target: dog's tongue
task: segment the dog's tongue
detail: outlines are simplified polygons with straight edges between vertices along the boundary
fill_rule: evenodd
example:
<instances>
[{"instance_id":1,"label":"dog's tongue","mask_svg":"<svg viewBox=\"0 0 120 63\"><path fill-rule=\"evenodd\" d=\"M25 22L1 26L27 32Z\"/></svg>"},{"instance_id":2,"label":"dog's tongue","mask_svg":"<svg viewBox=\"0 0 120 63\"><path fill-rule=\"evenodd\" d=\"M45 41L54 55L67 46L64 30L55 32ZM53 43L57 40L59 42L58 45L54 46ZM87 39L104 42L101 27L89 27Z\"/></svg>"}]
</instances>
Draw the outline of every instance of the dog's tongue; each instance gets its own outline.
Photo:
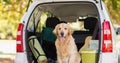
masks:
<instances>
[{"instance_id":1,"label":"dog's tongue","mask_svg":"<svg viewBox=\"0 0 120 63\"><path fill-rule=\"evenodd\" d=\"M65 39L65 37L60 37L61 42L63 42Z\"/></svg>"}]
</instances>

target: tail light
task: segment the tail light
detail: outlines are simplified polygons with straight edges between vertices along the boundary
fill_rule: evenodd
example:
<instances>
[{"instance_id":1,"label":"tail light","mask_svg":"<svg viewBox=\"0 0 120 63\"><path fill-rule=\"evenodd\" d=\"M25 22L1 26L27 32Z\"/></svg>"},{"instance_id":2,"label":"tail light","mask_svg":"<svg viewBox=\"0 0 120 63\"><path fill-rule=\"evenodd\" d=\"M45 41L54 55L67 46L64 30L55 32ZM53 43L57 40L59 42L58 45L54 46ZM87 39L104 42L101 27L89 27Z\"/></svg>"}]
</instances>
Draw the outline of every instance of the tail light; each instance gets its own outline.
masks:
<instances>
[{"instance_id":1,"label":"tail light","mask_svg":"<svg viewBox=\"0 0 120 63\"><path fill-rule=\"evenodd\" d=\"M23 37L22 39L23 33L23 28L24 26L21 22L18 27L17 37L16 40L17 41L16 46L17 50L15 51L19 52L23 52Z\"/></svg>"},{"instance_id":2,"label":"tail light","mask_svg":"<svg viewBox=\"0 0 120 63\"><path fill-rule=\"evenodd\" d=\"M113 50L112 40L112 36L111 31L112 33L109 21L106 21L102 23L103 28L101 29L103 29L102 33L103 31L103 35L102 48L102 52L105 52L103 53L108 52L112 52Z\"/></svg>"}]
</instances>

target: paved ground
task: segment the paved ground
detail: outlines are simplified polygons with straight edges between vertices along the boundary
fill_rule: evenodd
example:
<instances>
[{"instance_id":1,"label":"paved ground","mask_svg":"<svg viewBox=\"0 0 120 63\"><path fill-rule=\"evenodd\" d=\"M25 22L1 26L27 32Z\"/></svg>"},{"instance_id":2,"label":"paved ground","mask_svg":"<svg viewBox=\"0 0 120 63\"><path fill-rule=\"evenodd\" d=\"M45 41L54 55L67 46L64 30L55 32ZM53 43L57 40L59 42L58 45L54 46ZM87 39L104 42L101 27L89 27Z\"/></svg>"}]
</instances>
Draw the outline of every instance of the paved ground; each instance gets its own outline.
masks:
<instances>
[{"instance_id":1,"label":"paved ground","mask_svg":"<svg viewBox=\"0 0 120 63\"><path fill-rule=\"evenodd\" d=\"M16 41L14 40L0 40L0 63L14 63L15 56L16 52Z\"/></svg>"},{"instance_id":2,"label":"paved ground","mask_svg":"<svg viewBox=\"0 0 120 63\"><path fill-rule=\"evenodd\" d=\"M0 58L0 63L14 63L14 60L13 60L9 58Z\"/></svg>"},{"instance_id":3,"label":"paved ground","mask_svg":"<svg viewBox=\"0 0 120 63\"><path fill-rule=\"evenodd\" d=\"M15 55L16 51L16 41L14 40L0 40L0 52L3 53L14 53Z\"/></svg>"}]
</instances>

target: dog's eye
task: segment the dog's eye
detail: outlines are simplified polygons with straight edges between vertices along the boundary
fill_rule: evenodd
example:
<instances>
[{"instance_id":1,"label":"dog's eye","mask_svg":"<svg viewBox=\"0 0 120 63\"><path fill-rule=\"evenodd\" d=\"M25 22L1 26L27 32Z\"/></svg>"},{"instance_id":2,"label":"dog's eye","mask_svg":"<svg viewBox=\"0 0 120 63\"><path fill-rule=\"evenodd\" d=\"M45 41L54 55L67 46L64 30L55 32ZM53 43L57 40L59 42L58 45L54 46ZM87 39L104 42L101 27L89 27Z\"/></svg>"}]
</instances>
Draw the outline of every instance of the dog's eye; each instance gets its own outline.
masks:
<instances>
[{"instance_id":1,"label":"dog's eye","mask_svg":"<svg viewBox=\"0 0 120 63\"><path fill-rule=\"evenodd\" d=\"M66 30L67 30L67 28L63 28Z\"/></svg>"},{"instance_id":2,"label":"dog's eye","mask_svg":"<svg viewBox=\"0 0 120 63\"><path fill-rule=\"evenodd\" d=\"M58 29L61 30L61 28Z\"/></svg>"}]
</instances>

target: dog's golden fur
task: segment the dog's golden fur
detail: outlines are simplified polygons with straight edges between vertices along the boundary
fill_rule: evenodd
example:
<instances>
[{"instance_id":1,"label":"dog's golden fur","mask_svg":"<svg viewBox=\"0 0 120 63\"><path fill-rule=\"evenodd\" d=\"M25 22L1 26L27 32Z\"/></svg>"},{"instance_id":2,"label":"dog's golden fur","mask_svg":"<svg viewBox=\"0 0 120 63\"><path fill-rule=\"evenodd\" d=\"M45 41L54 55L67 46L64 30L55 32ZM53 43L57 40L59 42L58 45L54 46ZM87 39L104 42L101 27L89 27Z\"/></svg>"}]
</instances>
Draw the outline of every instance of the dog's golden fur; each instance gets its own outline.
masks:
<instances>
[{"instance_id":1,"label":"dog's golden fur","mask_svg":"<svg viewBox=\"0 0 120 63\"><path fill-rule=\"evenodd\" d=\"M60 23L62 24L58 24L55 28L53 32L54 33L57 35L57 38L55 43L57 51L57 57L58 63L80 63L81 60L79 52L77 50L76 43L75 45L74 38L72 36L73 31L72 30L70 26L64 23Z\"/></svg>"}]
</instances>

